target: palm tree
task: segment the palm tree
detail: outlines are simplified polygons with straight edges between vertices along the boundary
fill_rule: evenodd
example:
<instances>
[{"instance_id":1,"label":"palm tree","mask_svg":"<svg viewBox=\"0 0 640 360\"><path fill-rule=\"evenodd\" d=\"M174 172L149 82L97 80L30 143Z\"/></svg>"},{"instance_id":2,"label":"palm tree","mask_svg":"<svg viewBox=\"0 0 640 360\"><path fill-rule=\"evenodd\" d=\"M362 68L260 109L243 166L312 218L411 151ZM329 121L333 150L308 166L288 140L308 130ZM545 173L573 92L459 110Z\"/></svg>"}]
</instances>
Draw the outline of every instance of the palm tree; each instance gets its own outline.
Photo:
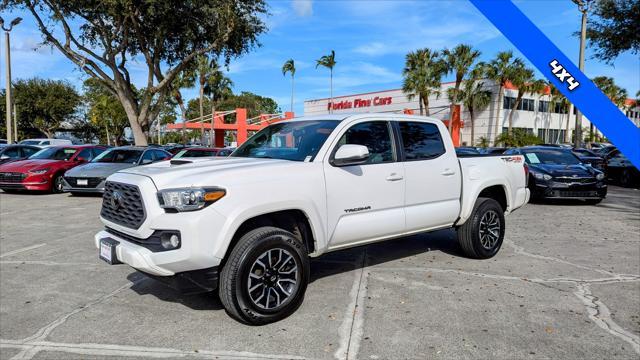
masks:
<instances>
[{"instance_id":1,"label":"palm tree","mask_svg":"<svg viewBox=\"0 0 640 360\"><path fill-rule=\"evenodd\" d=\"M186 144L186 133L187 113L187 109L185 105L184 99L182 95L180 90L183 88L192 88L195 82L195 78L193 69L185 69L179 74L175 78L171 85L171 94L173 98L178 105L180 109L180 114L182 122L182 128L181 132L183 145Z\"/></svg>"},{"instance_id":2,"label":"palm tree","mask_svg":"<svg viewBox=\"0 0 640 360\"><path fill-rule=\"evenodd\" d=\"M204 114L204 106L205 88L209 79L216 70L215 65L216 64L215 60L211 60L206 56L202 55L197 57L196 62L196 69L199 87L199 119L202 125ZM204 127L202 126L201 129L201 139L204 139Z\"/></svg>"},{"instance_id":3,"label":"palm tree","mask_svg":"<svg viewBox=\"0 0 640 360\"><path fill-rule=\"evenodd\" d=\"M440 96L441 79L445 70L444 65L437 51L426 48L411 52L406 55L405 67L403 70L403 85L402 89L409 100L413 100L418 94L420 107L420 115L423 115L423 104L426 111L426 115L429 116L429 97L432 95Z\"/></svg>"},{"instance_id":4,"label":"palm tree","mask_svg":"<svg viewBox=\"0 0 640 360\"><path fill-rule=\"evenodd\" d=\"M216 108L218 101L222 100L232 95L232 90L233 82L227 77L224 74L220 69L216 61L212 60L211 69L204 91L210 98L211 110L211 131L210 136L211 142L211 146L214 146L215 141L214 136L214 124Z\"/></svg>"},{"instance_id":5,"label":"palm tree","mask_svg":"<svg viewBox=\"0 0 640 360\"><path fill-rule=\"evenodd\" d=\"M506 83L511 81L513 76L514 70L519 67L524 66L523 60L519 58L514 58L512 51L507 51L505 52L499 52L496 57L487 65L486 72L487 77L495 82L499 85L498 102L496 107L495 130L495 135L498 135L499 124L501 123L500 118L500 111L503 101L503 90Z\"/></svg>"},{"instance_id":6,"label":"palm tree","mask_svg":"<svg viewBox=\"0 0 640 360\"><path fill-rule=\"evenodd\" d=\"M447 49L443 50L443 54L445 70L447 74L453 72L455 73L455 80L454 91L451 92L452 98L450 98L451 103L450 112L452 115L454 107L461 99L460 92L460 87L463 79L475 61L480 55L480 51L472 49L472 46L464 44L460 44L451 50ZM449 132L451 135L453 121L451 120L448 125Z\"/></svg>"},{"instance_id":7,"label":"palm tree","mask_svg":"<svg viewBox=\"0 0 640 360\"><path fill-rule=\"evenodd\" d=\"M482 111L491 103L491 91L484 88L484 82L480 81L484 75L485 65L484 63L479 63L469 74L468 79L464 81L463 89L460 94L460 100L469 113L471 126L471 145L475 144L475 113Z\"/></svg>"},{"instance_id":8,"label":"palm tree","mask_svg":"<svg viewBox=\"0 0 640 360\"><path fill-rule=\"evenodd\" d=\"M284 77L288 71L289 72L291 73L291 102L290 111L293 112L294 98L294 78L296 70L294 61L293 59L289 59L283 64L282 71Z\"/></svg>"},{"instance_id":9,"label":"palm tree","mask_svg":"<svg viewBox=\"0 0 640 360\"><path fill-rule=\"evenodd\" d=\"M513 116L515 111L521 102L524 94L529 93L538 94L544 90L545 86L545 82L541 80L533 80L534 74L533 70L523 67L517 69L515 74L512 80L512 84L516 87L517 91L516 99L510 110L508 121L508 135L511 136L513 132L512 130L513 126Z\"/></svg>"},{"instance_id":10,"label":"palm tree","mask_svg":"<svg viewBox=\"0 0 640 360\"><path fill-rule=\"evenodd\" d=\"M333 104L333 88L332 83L333 73L333 69L336 63L335 58L335 51L331 50L331 54L322 56L320 59L316 60L316 70L320 66L330 69L330 100L329 104ZM331 114L332 110L332 106L330 106L329 111Z\"/></svg>"}]
</instances>

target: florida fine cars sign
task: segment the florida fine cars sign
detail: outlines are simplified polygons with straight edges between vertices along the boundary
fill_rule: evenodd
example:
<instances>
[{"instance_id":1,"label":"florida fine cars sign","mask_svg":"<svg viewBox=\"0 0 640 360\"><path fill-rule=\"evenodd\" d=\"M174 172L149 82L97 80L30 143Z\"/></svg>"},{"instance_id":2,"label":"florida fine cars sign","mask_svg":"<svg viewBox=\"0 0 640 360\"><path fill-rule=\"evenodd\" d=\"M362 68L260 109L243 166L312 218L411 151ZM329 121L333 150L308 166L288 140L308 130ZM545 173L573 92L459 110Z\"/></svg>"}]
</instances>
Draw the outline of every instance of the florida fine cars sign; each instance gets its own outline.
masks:
<instances>
[{"instance_id":1,"label":"florida fine cars sign","mask_svg":"<svg viewBox=\"0 0 640 360\"><path fill-rule=\"evenodd\" d=\"M368 99L363 99L357 98L352 101L350 100L345 100L338 102L328 102L327 107L328 110L338 110L356 108L362 108L366 107L388 105L392 104L392 97L380 97L376 96L376 97Z\"/></svg>"}]
</instances>

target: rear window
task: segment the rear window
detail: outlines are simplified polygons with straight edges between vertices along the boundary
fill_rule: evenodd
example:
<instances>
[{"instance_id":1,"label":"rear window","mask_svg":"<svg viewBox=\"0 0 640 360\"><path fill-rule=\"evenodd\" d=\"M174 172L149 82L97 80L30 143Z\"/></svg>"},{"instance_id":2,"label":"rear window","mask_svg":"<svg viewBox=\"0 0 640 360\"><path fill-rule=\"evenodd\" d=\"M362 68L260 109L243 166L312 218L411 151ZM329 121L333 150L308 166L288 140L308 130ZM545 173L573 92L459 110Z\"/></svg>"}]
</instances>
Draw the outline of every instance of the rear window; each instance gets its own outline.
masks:
<instances>
[{"instance_id":1,"label":"rear window","mask_svg":"<svg viewBox=\"0 0 640 360\"><path fill-rule=\"evenodd\" d=\"M400 122L399 124L406 161L431 159L439 156L445 153L445 148L439 130L435 124L418 122Z\"/></svg>"}]
</instances>

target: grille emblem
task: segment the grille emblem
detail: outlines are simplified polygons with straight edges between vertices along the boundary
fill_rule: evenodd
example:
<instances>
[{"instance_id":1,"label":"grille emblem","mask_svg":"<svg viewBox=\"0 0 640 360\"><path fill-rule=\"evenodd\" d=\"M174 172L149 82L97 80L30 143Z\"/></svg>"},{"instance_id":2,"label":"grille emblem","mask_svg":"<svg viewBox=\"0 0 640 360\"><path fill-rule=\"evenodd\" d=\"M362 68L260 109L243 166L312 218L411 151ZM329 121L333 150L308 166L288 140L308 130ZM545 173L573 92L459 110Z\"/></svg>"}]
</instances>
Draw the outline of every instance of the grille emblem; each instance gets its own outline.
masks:
<instances>
[{"instance_id":1,"label":"grille emblem","mask_svg":"<svg viewBox=\"0 0 640 360\"><path fill-rule=\"evenodd\" d=\"M123 201L124 201L122 193L116 190L112 193L112 195L110 200L110 204L113 209L116 210L123 206Z\"/></svg>"}]
</instances>

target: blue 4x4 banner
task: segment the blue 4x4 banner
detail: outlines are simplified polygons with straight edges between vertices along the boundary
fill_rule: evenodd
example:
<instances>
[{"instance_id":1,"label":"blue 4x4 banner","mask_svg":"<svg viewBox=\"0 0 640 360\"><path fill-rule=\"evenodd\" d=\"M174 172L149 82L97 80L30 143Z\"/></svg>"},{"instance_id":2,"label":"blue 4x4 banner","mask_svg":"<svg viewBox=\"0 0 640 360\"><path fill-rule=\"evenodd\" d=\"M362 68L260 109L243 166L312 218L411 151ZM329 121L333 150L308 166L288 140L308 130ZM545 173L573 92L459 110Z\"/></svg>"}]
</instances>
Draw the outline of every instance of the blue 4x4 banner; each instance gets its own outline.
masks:
<instances>
[{"instance_id":1,"label":"blue 4x4 banner","mask_svg":"<svg viewBox=\"0 0 640 360\"><path fill-rule=\"evenodd\" d=\"M517 7L511 0L470 0L475 7L500 30L541 73L547 78L615 145L622 151L636 167L640 169L640 128L636 127L613 102L597 88L588 77L555 46Z\"/></svg>"}]
</instances>

